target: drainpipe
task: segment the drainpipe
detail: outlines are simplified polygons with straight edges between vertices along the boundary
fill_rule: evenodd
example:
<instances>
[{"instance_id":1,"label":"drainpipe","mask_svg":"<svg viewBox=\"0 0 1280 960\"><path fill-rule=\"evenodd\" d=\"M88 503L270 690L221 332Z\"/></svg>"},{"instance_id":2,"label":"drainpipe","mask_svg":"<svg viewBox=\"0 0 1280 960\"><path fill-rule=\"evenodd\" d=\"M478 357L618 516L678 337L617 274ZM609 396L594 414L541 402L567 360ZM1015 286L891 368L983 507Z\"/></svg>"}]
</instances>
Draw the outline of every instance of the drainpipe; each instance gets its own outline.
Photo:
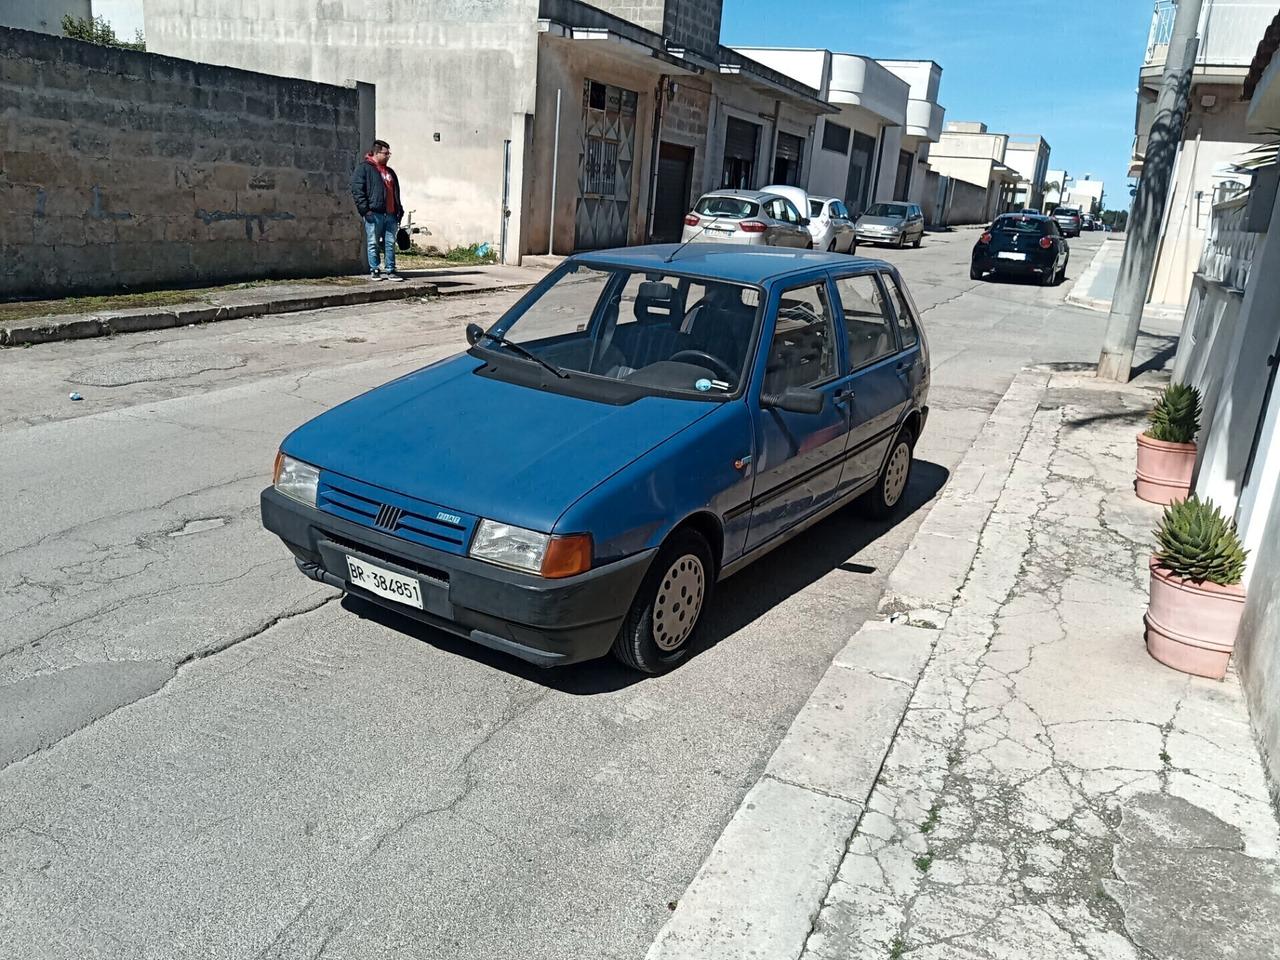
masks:
<instances>
[{"instance_id":1,"label":"drainpipe","mask_svg":"<svg viewBox=\"0 0 1280 960\"><path fill-rule=\"evenodd\" d=\"M656 193L658 177L659 149L662 128L664 100L669 79L669 75L664 74L659 77L655 90L654 115L651 156L651 172L649 186L646 238L649 243L653 241L656 210Z\"/></svg>"},{"instance_id":2,"label":"drainpipe","mask_svg":"<svg viewBox=\"0 0 1280 960\"><path fill-rule=\"evenodd\" d=\"M548 255L554 255L554 238L557 186L558 170L558 158L560 138L560 126L562 90L557 88L553 149L553 163L550 194L550 215L548 249Z\"/></svg>"},{"instance_id":3,"label":"drainpipe","mask_svg":"<svg viewBox=\"0 0 1280 960\"><path fill-rule=\"evenodd\" d=\"M764 186L773 182L774 172L776 168L777 154L777 148L779 140L780 108L782 101L775 99L775 108L773 114L773 125L772 146L767 161L769 165L767 178L759 185Z\"/></svg>"}]
</instances>

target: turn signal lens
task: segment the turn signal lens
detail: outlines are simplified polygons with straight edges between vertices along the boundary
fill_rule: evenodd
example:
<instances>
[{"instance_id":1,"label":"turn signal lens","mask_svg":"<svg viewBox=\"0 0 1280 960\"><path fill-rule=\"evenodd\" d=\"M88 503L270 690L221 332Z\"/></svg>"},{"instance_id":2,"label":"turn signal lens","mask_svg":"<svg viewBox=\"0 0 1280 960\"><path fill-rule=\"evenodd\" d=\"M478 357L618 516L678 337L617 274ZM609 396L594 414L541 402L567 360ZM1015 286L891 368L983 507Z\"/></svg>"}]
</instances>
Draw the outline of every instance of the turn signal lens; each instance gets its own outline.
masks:
<instances>
[{"instance_id":1,"label":"turn signal lens","mask_svg":"<svg viewBox=\"0 0 1280 960\"><path fill-rule=\"evenodd\" d=\"M568 536L552 538L546 550L541 567L541 575L545 578L561 578L573 576L587 571L591 568L593 556L592 538L588 533Z\"/></svg>"},{"instance_id":2,"label":"turn signal lens","mask_svg":"<svg viewBox=\"0 0 1280 960\"><path fill-rule=\"evenodd\" d=\"M1040 238L1039 246L1044 249L1049 249L1053 246L1053 242L1051 238L1047 236Z\"/></svg>"},{"instance_id":3,"label":"turn signal lens","mask_svg":"<svg viewBox=\"0 0 1280 960\"><path fill-rule=\"evenodd\" d=\"M749 234L764 233L766 229L766 225L762 222L750 220L745 220L740 222L738 226L741 231Z\"/></svg>"},{"instance_id":4,"label":"turn signal lens","mask_svg":"<svg viewBox=\"0 0 1280 960\"><path fill-rule=\"evenodd\" d=\"M984 232L979 239L980 244L988 244L992 241L992 236L990 232Z\"/></svg>"},{"instance_id":5,"label":"turn signal lens","mask_svg":"<svg viewBox=\"0 0 1280 960\"><path fill-rule=\"evenodd\" d=\"M684 219L684 223L688 226L697 226L700 222L700 218L695 214L689 212Z\"/></svg>"}]
</instances>

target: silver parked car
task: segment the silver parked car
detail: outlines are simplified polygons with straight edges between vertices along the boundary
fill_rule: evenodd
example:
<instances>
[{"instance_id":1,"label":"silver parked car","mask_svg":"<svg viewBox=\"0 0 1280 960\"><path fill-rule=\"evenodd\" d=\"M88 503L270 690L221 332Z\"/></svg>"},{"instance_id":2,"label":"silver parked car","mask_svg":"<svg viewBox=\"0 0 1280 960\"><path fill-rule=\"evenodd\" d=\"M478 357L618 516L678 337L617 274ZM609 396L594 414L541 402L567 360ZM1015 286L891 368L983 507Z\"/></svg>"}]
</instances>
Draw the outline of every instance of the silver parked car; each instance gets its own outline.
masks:
<instances>
[{"instance_id":1,"label":"silver parked car","mask_svg":"<svg viewBox=\"0 0 1280 960\"><path fill-rule=\"evenodd\" d=\"M856 237L859 242L883 243L903 247L909 242L915 247L919 247L925 231L924 217L921 209L917 204L905 202L883 202L874 204L856 221Z\"/></svg>"},{"instance_id":2,"label":"silver parked car","mask_svg":"<svg viewBox=\"0 0 1280 960\"><path fill-rule=\"evenodd\" d=\"M802 217L792 202L784 197L760 191L720 190L702 196L685 219L682 241L799 247L812 247L808 218Z\"/></svg>"},{"instance_id":3,"label":"silver parked car","mask_svg":"<svg viewBox=\"0 0 1280 960\"><path fill-rule=\"evenodd\" d=\"M857 243L855 226L849 212L842 201L834 198L820 198L810 197L809 202L809 230L815 249L852 254L856 252Z\"/></svg>"}]
</instances>

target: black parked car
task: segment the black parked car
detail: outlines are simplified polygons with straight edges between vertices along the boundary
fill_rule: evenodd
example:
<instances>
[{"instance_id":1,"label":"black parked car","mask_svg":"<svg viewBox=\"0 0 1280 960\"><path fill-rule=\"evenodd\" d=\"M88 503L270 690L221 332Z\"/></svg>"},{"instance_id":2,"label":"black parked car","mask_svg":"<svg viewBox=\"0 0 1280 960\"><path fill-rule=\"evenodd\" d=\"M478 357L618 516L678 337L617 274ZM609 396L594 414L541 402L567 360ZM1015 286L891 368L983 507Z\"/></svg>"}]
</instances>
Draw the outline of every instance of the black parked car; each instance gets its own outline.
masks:
<instances>
[{"instance_id":1,"label":"black parked car","mask_svg":"<svg viewBox=\"0 0 1280 960\"><path fill-rule=\"evenodd\" d=\"M970 277L978 281L986 275L1030 277L1037 279L1045 286L1060 283L1064 280L1069 257L1069 246L1054 218L1032 213L1012 213L998 217L976 243L973 250Z\"/></svg>"},{"instance_id":2,"label":"black parked car","mask_svg":"<svg viewBox=\"0 0 1280 960\"><path fill-rule=\"evenodd\" d=\"M1059 207L1052 212L1052 217L1057 223L1063 235L1069 237L1076 237L1080 236L1083 223L1081 210L1077 208Z\"/></svg>"}]
</instances>

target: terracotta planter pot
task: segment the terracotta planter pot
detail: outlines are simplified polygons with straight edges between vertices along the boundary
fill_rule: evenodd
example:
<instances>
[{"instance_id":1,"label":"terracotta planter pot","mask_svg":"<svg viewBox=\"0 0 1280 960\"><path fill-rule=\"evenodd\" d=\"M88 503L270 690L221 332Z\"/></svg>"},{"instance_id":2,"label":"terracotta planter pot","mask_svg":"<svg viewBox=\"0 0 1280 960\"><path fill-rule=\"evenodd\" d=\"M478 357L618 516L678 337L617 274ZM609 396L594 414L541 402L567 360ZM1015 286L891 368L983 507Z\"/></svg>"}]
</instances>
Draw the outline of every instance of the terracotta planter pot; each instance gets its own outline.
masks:
<instances>
[{"instance_id":1,"label":"terracotta planter pot","mask_svg":"<svg viewBox=\"0 0 1280 960\"><path fill-rule=\"evenodd\" d=\"M1156 559L1152 556L1149 607L1145 618L1147 648L1152 657L1173 668L1186 673L1217 679L1225 676L1245 602L1245 590L1241 585L1223 586L1208 582L1198 583L1180 578L1158 567Z\"/></svg>"},{"instance_id":2,"label":"terracotta planter pot","mask_svg":"<svg viewBox=\"0 0 1280 960\"><path fill-rule=\"evenodd\" d=\"M1184 500L1189 496L1197 449L1195 443L1174 443L1156 440L1143 433L1137 436L1137 465L1135 487L1136 495L1145 501L1160 504L1168 504L1176 500Z\"/></svg>"}]
</instances>

